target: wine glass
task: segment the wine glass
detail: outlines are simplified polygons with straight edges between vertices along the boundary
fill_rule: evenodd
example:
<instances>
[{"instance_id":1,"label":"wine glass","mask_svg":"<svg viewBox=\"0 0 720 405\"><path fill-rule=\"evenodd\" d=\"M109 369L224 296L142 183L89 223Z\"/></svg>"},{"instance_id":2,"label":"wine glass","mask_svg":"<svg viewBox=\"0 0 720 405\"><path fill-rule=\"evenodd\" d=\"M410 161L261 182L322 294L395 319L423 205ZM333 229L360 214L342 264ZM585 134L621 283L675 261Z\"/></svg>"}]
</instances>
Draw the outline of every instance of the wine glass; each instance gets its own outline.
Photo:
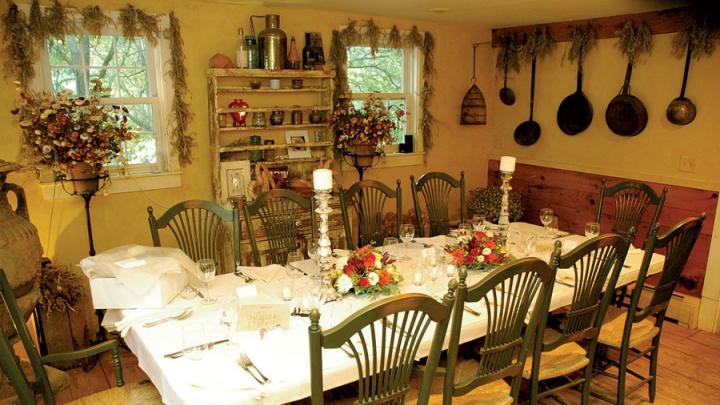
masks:
<instances>
[{"instance_id":1,"label":"wine glass","mask_svg":"<svg viewBox=\"0 0 720 405\"><path fill-rule=\"evenodd\" d=\"M218 298L218 319L221 324L227 326L228 332L227 337L228 341L232 342L233 331L236 329L237 324L239 309L238 299L236 295L226 295Z\"/></svg>"},{"instance_id":2,"label":"wine glass","mask_svg":"<svg viewBox=\"0 0 720 405\"><path fill-rule=\"evenodd\" d=\"M317 256L318 258L317 250L318 246L316 241L312 238L308 238L307 241L306 246L308 257L309 258L317 265Z\"/></svg>"},{"instance_id":3,"label":"wine glass","mask_svg":"<svg viewBox=\"0 0 720 405\"><path fill-rule=\"evenodd\" d=\"M548 227L551 223L553 219L554 213L552 208L542 208L540 211L540 219L544 227L544 232L546 236L547 236L549 232L549 228Z\"/></svg>"},{"instance_id":4,"label":"wine glass","mask_svg":"<svg viewBox=\"0 0 720 405\"><path fill-rule=\"evenodd\" d=\"M460 223L458 226L458 236L470 237L471 233L471 226L468 224L464 223Z\"/></svg>"},{"instance_id":5,"label":"wine glass","mask_svg":"<svg viewBox=\"0 0 720 405\"><path fill-rule=\"evenodd\" d=\"M207 305L216 302L216 299L211 297L209 291L209 282L215 278L216 272L216 265L214 259L208 258L198 259L197 264L200 271L200 279L204 282L206 291L205 298L200 303Z\"/></svg>"},{"instance_id":6,"label":"wine glass","mask_svg":"<svg viewBox=\"0 0 720 405\"><path fill-rule=\"evenodd\" d=\"M385 237L383 241L384 251L388 253L392 258L397 260L399 242L398 238L392 237Z\"/></svg>"},{"instance_id":7,"label":"wine glass","mask_svg":"<svg viewBox=\"0 0 720 405\"><path fill-rule=\"evenodd\" d=\"M485 230L485 226L484 224L485 220L485 216L481 214L474 214L472 217L472 221L473 227L475 231L480 231L484 232Z\"/></svg>"},{"instance_id":8,"label":"wine glass","mask_svg":"<svg viewBox=\"0 0 720 405\"><path fill-rule=\"evenodd\" d=\"M535 235L533 234L527 234L524 238L523 243L523 247L526 258L527 257L533 256L535 254L537 246L536 243L537 243L537 239Z\"/></svg>"},{"instance_id":9,"label":"wine glass","mask_svg":"<svg viewBox=\"0 0 720 405\"><path fill-rule=\"evenodd\" d=\"M415 229L414 225L407 223L403 223L400 228L400 237L404 244L405 250L409 249L409 243L414 239ZM403 258L403 260L411 260L406 254Z\"/></svg>"},{"instance_id":10,"label":"wine glass","mask_svg":"<svg viewBox=\"0 0 720 405\"><path fill-rule=\"evenodd\" d=\"M585 236L588 238L593 238L598 236L600 231L600 224L597 222L587 222L585 226Z\"/></svg>"}]
</instances>

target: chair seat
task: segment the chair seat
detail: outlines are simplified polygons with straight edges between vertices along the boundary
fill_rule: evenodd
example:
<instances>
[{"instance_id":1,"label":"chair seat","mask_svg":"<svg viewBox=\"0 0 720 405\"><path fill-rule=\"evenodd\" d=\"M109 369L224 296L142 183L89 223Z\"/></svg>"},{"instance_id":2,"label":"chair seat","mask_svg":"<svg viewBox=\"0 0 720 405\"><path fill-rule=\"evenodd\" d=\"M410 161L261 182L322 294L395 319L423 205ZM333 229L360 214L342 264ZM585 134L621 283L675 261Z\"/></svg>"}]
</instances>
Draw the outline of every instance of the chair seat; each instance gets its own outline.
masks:
<instances>
[{"instance_id":1,"label":"chair seat","mask_svg":"<svg viewBox=\"0 0 720 405\"><path fill-rule=\"evenodd\" d=\"M63 371L47 365L44 366L46 371L51 388L53 393L57 393L69 387L70 383L70 379L69 374ZM18 404L19 402L14 389L5 376L4 374L0 378L0 404L4 405L8 404ZM32 376L32 380L34 380L34 373L31 364L25 361L21 361L20 365L23 373L28 376Z\"/></svg>"},{"instance_id":2,"label":"chair seat","mask_svg":"<svg viewBox=\"0 0 720 405\"><path fill-rule=\"evenodd\" d=\"M586 350L573 341L560 346L553 350L548 352L543 352L540 359L541 363L538 380L545 380L565 375L581 369L588 365L589 361ZM523 371L523 378L530 380L533 361L532 356L528 356Z\"/></svg>"},{"instance_id":3,"label":"chair seat","mask_svg":"<svg viewBox=\"0 0 720 405\"><path fill-rule=\"evenodd\" d=\"M606 316L607 321L603 325L599 335L598 342L605 345L616 348L620 348L622 344L624 329L627 316L627 312L620 309L609 310ZM634 347L655 337L661 330L653 324L649 319L644 319L632 325L629 346Z\"/></svg>"},{"instance_id":4,"label":"chair seat","mask_svg":"<svg viewBox=\"0 0 720 405\"><path fill-rule=\"evenodd\" d=\"M90 395L68 403L70 405L93 405L97 404L108 405L129 405L162 404L160 395L152 383L146 380L138 383L127 384L121 387L116 387Z\"/></svg>"}]
</instances>

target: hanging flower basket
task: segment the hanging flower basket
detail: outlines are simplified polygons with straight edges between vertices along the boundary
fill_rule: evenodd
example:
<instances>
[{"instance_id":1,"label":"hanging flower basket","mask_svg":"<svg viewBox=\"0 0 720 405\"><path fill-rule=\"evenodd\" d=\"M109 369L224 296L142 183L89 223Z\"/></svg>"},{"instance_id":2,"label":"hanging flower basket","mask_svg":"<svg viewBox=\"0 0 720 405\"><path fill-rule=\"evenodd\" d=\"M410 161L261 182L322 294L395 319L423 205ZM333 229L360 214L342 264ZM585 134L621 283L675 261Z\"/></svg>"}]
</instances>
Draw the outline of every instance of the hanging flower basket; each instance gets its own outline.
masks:
<instances>
[{"instance_id":1,"label":"hanging flower basket","mask_svg":"<svg viewBox=\"0 0 720 405\"><path fill-rule=\"evenodd\" d=\"M374 158L380 154L377 151L377 147L375 144L363 143L352 143L350 148L357 166L365 168L372 167Z\"/></svg>"},{"instance_id":2,"label":"hanging flower basket","mask_svg":"<svg viewBox=\"0 0 720 405\"><path fill-rule=\"evenodd\" d=\"M99 187L99 179L97 170L90 165L84 162L78 162L78 163L68 166L67 173L67 179L72 182L74 192L77 194L93 194L97 192Z\"/></svg>"}]
</instances>

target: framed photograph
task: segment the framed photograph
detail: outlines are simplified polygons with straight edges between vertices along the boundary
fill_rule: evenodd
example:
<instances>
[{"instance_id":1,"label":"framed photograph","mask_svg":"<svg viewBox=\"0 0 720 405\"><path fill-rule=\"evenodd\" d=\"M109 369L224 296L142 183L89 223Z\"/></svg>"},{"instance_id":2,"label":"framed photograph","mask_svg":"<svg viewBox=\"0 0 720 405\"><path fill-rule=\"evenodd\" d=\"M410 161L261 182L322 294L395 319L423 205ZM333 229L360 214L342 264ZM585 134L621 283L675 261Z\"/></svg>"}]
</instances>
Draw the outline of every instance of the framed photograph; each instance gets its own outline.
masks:
<instances>
[{"instance_id":1,"label":"framed photograph","mask_svg":"<svg viewBox=\"0 0 720 405\"><path fill-rule=\"evenodd\" d=\"M311 158L311 151L309 147L297 146L290 146L293 145L301 145L309 143L308 130L293 130L291 131L285 131L286 142L288 145L288 155L289 159Z\"/></svg>"},{"instance_id":2,"label":"framed photograph","mask_svg":"<svg viewBox=\"0 0 720 405\"><path fill-rule=\"evenodd\" d=\"M225 161L220 163L221 187L221 199L224 201L231 198L239 198L247 195L247 188L251 179L251 165L249 160L242 160L240 161Z\"/></svg>"}]
</instances>

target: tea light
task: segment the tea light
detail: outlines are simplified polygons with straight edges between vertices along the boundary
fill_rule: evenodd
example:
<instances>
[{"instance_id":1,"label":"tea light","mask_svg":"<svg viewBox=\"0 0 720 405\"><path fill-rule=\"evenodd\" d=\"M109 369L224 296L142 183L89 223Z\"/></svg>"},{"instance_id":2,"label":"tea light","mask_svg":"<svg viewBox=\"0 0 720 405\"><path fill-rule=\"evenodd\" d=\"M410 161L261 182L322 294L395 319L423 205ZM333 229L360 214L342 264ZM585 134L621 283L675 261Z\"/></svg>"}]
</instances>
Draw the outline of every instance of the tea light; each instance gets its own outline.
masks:
<instances>
[{"instance_id":1,"label":"tea light","mask_svg":"<svg viewBox=\"0 0 720 405\"><path fill-rule=\"evenodd\" d=\"M500 162L500 171L503 172L514 172L515 167L516 163L516 158L511 156L502 156Z\"/></svg>"},{"instance_id":2,"label":"tea light","mask_svg":"<svg viewBox=\"0 0 720 405\"><path fill-rule=\"evenodd\" d=\"M288 301L292 300L292 292L291 288L286 286L287 287L283 287L281 293L281 297L284 301Z\"/></svg>"},{"instance_id":3,"label":"tea light","mask_svg":"<svg viewBox=\"0 0 720 405\"><path fill-rule=\"evenodd\" d=\"M422 285L424 280L424 276L422 272L415 272L414 275L413 280L413 284L417 286L418 286Z\"/></svg>"},{"instance_id":4,"label":"tea light","mask_svg":"<svg viewBox=\"0 0 720 405\"><path fill-rule=\"evenodd\" d=\"M332 190L332 171L329 169L317 169L313 171L313 186L315 190Z\"/></svg>"}]
</instances>

